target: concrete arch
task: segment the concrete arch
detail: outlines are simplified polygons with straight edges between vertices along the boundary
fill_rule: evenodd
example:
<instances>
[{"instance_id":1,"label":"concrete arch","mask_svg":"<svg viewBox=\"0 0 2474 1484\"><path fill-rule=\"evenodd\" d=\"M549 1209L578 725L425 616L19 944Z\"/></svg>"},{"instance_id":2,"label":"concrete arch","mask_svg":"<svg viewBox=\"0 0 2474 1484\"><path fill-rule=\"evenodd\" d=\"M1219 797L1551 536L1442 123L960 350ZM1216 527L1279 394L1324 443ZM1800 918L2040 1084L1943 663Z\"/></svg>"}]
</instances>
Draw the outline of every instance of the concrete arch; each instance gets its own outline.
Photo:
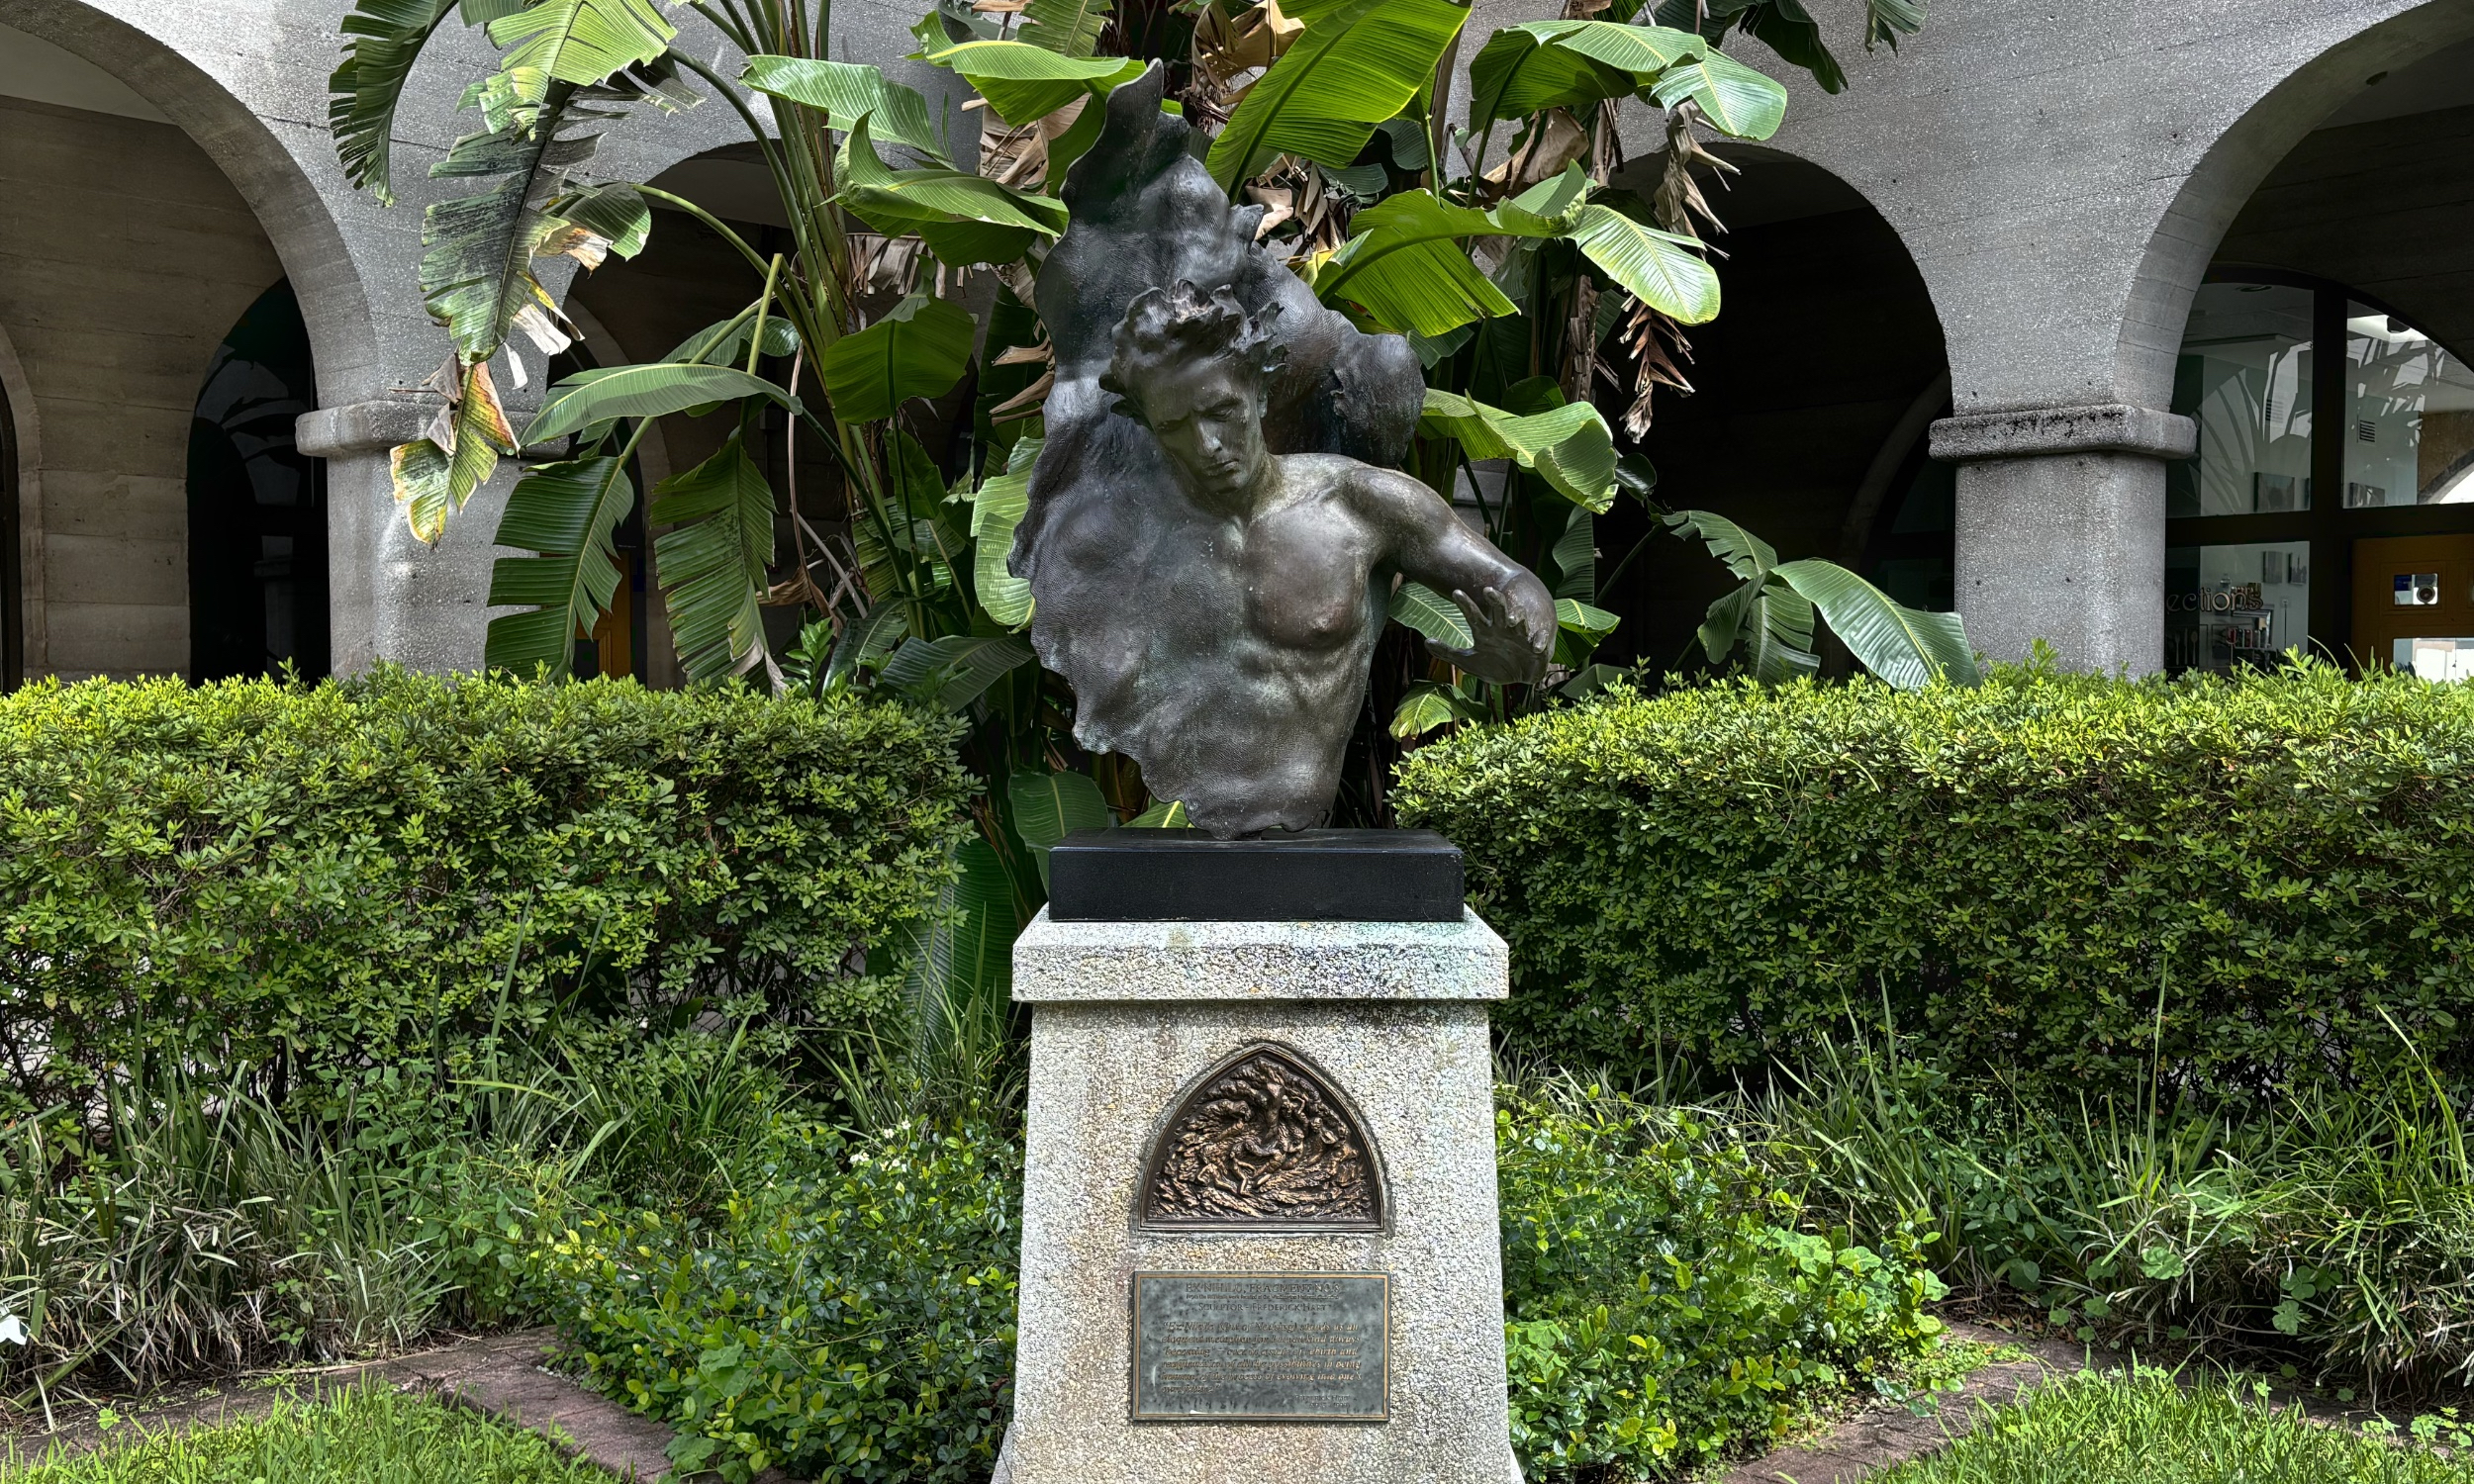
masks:
<instances>
[{"instance_id":1,"label":"concrete arch","mask_svg":"<svg viewBox=\"0 0 2474 1484\"><path fill-rule=\"evenodd\" d=\"M369 294L334 208L339 182L326 155L306 152L327 143L324 129L295 126L286 139L252 102L199 65L199 56L246 61L253 45L297 47L303 40L296 25L283 25L273 12L236 6L167 7L139 0L0 0L0 21L49 42L119 78L188 135L222 170L256 216L300 297L316 353L322 398L331 405L370 397L380 360L378 331Z\"/></svg>"},{"instance_id":2,"label":"concrete arch","mask_svg":"<svg viewBox=\"0 0 2474 1484\"><path fill-rule=\"evenodd\" d=\"M2442 48L2474 37L2474 4L2464 0L2428 0L2342 37L2277 79L2208 144L2161 215L2129 286L2116 354L2115 383L2129 403L2156 408L2169 404L2174 363L2194 294L2227 230L2257 187L2288 152L2375 75L2392 72Z\"/></svg>"}]
</instances>

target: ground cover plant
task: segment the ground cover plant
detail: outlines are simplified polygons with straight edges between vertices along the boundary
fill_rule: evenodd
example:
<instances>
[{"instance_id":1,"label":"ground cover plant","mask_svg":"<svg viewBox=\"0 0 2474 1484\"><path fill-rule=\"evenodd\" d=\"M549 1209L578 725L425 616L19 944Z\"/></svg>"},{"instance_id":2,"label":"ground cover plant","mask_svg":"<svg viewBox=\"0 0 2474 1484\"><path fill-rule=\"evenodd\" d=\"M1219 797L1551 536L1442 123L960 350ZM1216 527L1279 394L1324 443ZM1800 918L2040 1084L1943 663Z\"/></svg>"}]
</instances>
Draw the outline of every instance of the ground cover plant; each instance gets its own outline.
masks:
<instances>
[{"instance_id":1,"label":"ground cover plant","mask_svg":"<svg viewBox=\"0 0 2474 1484\"><path fill-rule=\"evenodd\" d=\"M2309 1087L2266 1109L2199 1097L2050 1100L1974 1067L1951 1073L1921 1043L1878 1039L1843 1050L1832 1045L1742 1109L1762 1130L1766 1161L1816 1207L1862 1226L1917 1212L1934 1227L1933 1261L1959 1288L2083 1340L2251 1363L2317 1384L2342 1399L2427 1405L2474 1393L2474 1172L2459 1120L2461 1104L2414 1063L2368 1088Z\"/></svg>"},{"instance_id":2,"label":"ground cover plant","mask_svg":"<svg viewBox=\"0 0 2474 1484\"><path fill-rule=\"evenodd\" d=\"M1474 902L1512 944L1514 995L1497 1020L1520 1055L1638 1078L1681 1056L1724 1083L1765 1079L1773 1061L1795 1067L1823 1036L1885 1020L1930 1041L1947 1068L2000 1068L2040 1095L2200 1093L2228 1108L2430 1073L2460 1098L2474 1085L2474 692L2386 673L2358 680L2316 661L2234 678L2123 681L2035 667L1999 668L1981 688L1725 684L1594 701L1420 749L1403 767L1396 793L1406 818L1441 829L1467 852Z\"/></svg>"},{"instance_id":3,"label":"ground cover plant","mask_svg":"<svg viewBox=\"0 0 2474 1484\"><path fill-rule=\"evenodd\" d=\"M607 1484L607 1472L571 1458L557 1443L536 1434L510 1429L467 1410L374 1386L340 1389L303 1402L280 1398L264 1418L188 1429L131 1430L107 1437L103 1447L78 1456L51 1449L39 1456L10 1456L0 1464L0 1478L14 1484Z\"/></svg>"},{"instance_id":4,"label":"ground cover plant","mask_svg":"<svg viewBox=\"0 0 2474 1484\"><path fill-rule=\"evenodd\" d=\"M858 1138L786 1117L743 1193L690 1220L650 1210L596 1212L538 1247L543 1293L585 1380L679 1429L673 1458L743 1481L766 1466L877 1484L979 1481L993 1466L1009 1406L1020 1159L1011 1117L963 1105ZM1810 1222L1795 1197L1764 1177L1737 1129L1568 1087L1508 1095L1498 1130L1514 1442L1532 1479L1660 1478L1760 1442L1810 1411L1854 1395L1902 1397L1922 1388L1943 1326L1923 1309L1941 1290L1917 1250L1922 1234L1895 1228L1873 1247Z\"/></svg>"},{"instance_id":5,"label":"ground cover plant","mask_svg":"<svg viewBox=\"0 0 2474 1484\"><path fill-rule=\"evenodd\" d=\"M2020 1407L1981 1411L1970 1434L1937 1454L1874 1475L1880 1484L2466 1484L2474 1479L2468 1434L2450 1417L2426 1416L2410 1436L2379 1428L2360 1431L2313 1422L2295 1408L2267 1406L2265 1385L2180 1378L2144 1367L2132 1375L2084 1373L2046 1384Z\"/></svg>"},{"instance_id":6,"label":"ground cover plant","mask_svg":"<svg viewBox=\"0 0 2474 1484\"><path fill-rule=\"evenodd\" d=\"M994 1466L1010 1409L1021 1167L1014 1118L967 1108L948 1118L911 1121L858 1139L786 1118L742 1190L706 1217L649 1210L593 1213L537 1252L547 1302L583 1379L679 1430L671 1454L682 1468L712 1468L735 1482L777 1465L798 1476L875 1484L979 1484Z\"/></svg>"},{"instance_id":7,"label":"ground cover plant","mask_svg":"<svg viewBox=\"0 0 2474 1484\"><path fill-rule=\"evenodd\" d=\"M1671 1476L1766 1440L1800 1417L1850 1394L1905 1396L1909 1370L1936 1349L1946 1327L1925 1309L1945 1292L1919 1250L1932 1236L1896 1220L1868 1247L1844 1228L1815 1227L1794 1195L1771 1181L1738 1129L1687 1109L1646 1107L1568 1081L1513 1095L1497 1117L1513 1440L1529 1478L1629 1479Z\"/></svg>"}]
</instances>

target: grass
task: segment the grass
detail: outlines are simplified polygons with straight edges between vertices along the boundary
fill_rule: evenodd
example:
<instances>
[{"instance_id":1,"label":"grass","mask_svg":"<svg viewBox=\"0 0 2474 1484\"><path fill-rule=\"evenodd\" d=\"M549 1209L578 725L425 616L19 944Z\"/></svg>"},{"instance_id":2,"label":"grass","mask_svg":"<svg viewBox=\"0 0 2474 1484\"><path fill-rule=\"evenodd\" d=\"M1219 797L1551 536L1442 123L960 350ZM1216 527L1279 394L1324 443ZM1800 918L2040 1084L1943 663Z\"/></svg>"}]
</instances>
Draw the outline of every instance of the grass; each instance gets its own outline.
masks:
<instances>
[{"instance_id":1,"label":"grass","mask_svg":"<svg viewBox=\"0 0 2474 1484\"><path fill-rule=\"evenodd\" d=\"M98 1451L71 1458L54 1451L39 1461L0 1463L0 1480L8 1484L611 1484L610 1474L569 1458L555 1443L534 1434L515 1432L468 1412L376 1386L338 1390L311 1402L280 1401L265 1418L183 1431L174 1429L111 1439Z\"/></svg>"},{"instance_id":2,"label":"grass","mask_svg":"<svg viewBox=\"0 0 2474 1484\"><path fill-rule=\"evenodd\" d=\"M2445 1438L2457 1444L2445 1450L2380 1432L2356 1432L2311 1422L2295 1411L2266 1406L2263 1385L2246 1388L2213 1380L2186 1388L2166 1373L2144 1368L2130 1376L2085 1374L2050 1384L2019 1407L1982 1412L1974 1431L1940 1453L1875 1474L1868 1484L2474 1484L2474 1462L2466 1458L2465 1436L2450 1420L2430 1419L2417 1431Z\"/></svg>"}]
</instances>

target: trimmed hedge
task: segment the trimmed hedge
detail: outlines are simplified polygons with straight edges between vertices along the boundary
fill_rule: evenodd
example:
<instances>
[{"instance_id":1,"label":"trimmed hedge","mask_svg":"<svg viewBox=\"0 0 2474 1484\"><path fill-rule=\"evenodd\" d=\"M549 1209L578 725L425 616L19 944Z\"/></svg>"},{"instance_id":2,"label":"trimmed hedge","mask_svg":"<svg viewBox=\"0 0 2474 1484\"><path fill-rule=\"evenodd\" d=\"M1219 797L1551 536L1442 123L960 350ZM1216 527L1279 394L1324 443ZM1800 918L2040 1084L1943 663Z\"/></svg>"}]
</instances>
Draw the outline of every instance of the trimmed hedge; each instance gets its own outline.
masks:
<instances>
[{"instance_id":1,"label":"trimmed hedge","mask_svg":"<svg viewBox=\"0 0 2474 1484\"><path fill-rule=\"evenodd\" d=\"M1983 688L1901 694L1872 683L1763 691L1746 683L1608 699L1422 748L1403 766L1397 795L1404 819L1441 829L1466 850L1475 901L1512 944L1516 994L1500 1018L1515 1049L1571 1065L1643 1071L1679 1053L1708 1068L1757 1076L1822 1036L1894 1022L1965 1065L2058 1092L2141 1089L2156 1065L2168 1083L2243 1100L2316 1079L2372 1080L2406 1065L2405 1033L2451 1086L2474 1085L2474 689L2390 675L2357 682L2321 663L2241 678L2131 681L1999 668Z\"/></svg>"},{"instance_id":2,"label":"trimmed hedge","mask_svg":"<svg viewBox=\"0 0 2474 1484\"><path fill-rule=\"evenodd\" d=\"M392 669L315 688L265 682L42 685L0 699L0 1043L18 1107L84 1093L108 1067L178 1064L261 1078L278 1090L439 1050L459 1036L523 1033L561 1011L623 1016L658 1030L724 1007L794 1025L848 1013L860 951L917 921L962 829L970 782L954 760L954 726L943 718L846 699L768 699L736 687L664 694L611 681L547 687L498 678L437 679Z\"/></svg>"}]
</instances>

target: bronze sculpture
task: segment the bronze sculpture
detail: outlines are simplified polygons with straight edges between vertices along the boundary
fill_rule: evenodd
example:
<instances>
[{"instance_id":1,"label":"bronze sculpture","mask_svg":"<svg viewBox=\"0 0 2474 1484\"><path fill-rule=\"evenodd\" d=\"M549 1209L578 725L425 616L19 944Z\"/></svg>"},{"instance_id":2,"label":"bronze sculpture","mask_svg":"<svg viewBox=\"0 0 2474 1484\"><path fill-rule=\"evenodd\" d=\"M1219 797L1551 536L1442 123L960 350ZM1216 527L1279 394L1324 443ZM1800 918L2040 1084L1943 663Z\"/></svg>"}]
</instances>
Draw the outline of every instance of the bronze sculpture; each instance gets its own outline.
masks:
<instances>
[{"instance_id":1,"label":"bronze sculpture","mask_svg":"<svg viewBox=\"0 0 2474 1484\"><path fill-rule=\"evenodd\" d=\"M1387 468L1405 452L1424 388L1414 355L1399 336L1362 334L1252 239L1261 209L1232 210L1186 144L1189 127L1161 111L1158 67L1110 97L1102 135L1067 177L1075 225L1042 266L1035 293L1058 355L1043 446L1011 565L1034 589L1033 645L1076 692L1078 741L1134 758L1155 797L1182 800L1193 824L1221 838L1317 827L1328 813L1396 573L1454 596L1475 636L1469 650L1442 652L1457 667L1501 683L1532 682L1543 672L1557 626L1545 586L1469 527L1422 482Z\"/></svg>"}]
</instances>

